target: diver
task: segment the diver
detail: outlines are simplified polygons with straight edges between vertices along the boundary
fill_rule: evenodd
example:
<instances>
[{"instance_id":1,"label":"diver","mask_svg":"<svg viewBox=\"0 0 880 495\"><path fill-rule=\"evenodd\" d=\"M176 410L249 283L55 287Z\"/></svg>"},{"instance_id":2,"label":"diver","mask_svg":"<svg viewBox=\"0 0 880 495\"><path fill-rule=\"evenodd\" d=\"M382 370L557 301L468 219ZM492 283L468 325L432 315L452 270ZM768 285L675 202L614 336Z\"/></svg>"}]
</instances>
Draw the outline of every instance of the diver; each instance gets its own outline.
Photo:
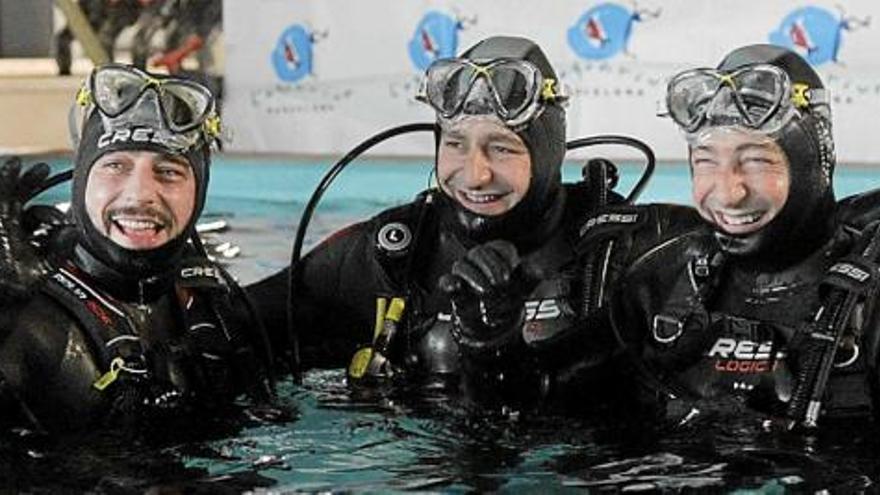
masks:
<instances>
[{"instance_id":1,"label":"diver","mask_svg":"<svg viewBox=\"0 0 880 495\"><path fill-rule=\"evenodd\" d=\"M77 3L97 36L103 49L111 61L114 59L114 52L116 40L124 29L136 23L142 11L150 9L154 0L81 0ZM60 75L70 75L72 62L71 47L74 37L72 29L66 24L63 29L55 36L55 56Z\"/></svg>"},{"instance_id":2,"label":"diver","mask_svg":"<svg viewBox=\"0 0 880 495\"><path fill-rule=\"evenodd\" d=\"M50 432L99 427L157 425L193 417L211 417L244 394L261 403L271 398L267 364L272 354L258 320L233 279L203 253L193 228L203 208L208 184L211 147L220 132L212 94L201 85L178 78L150 74L126 65L110 64L96 68L76 96L82 119L73 117L75 150L71 208L72 221L39 241L43 254L33 251L32 239L20 239L33 230L21 226L22 206L48 173L42 165L21 173L19 161L9 160L0 171L0 188L3 192L0 225L16 242L0 244L4 274L9 265L30 267L18 270L16 290L4 302L0 327L0 410L3 423Z\"/></svg>"},{"instance_id":3,"label":"diver","mask_svg":"<svg viewBox=\"0 0 880 495\"><path fill-rule=\"evenodd\" d=\"M771 45L749 45L732 51L716 69L687 70L670 79L666 96L667 112L687 138L694 202L704 225L632 257L616 288L611 311L614 330L631 355L643 381L669 400L669 416L691 418L724 403L758 412L772 424L790 428L815 427L820 420L876 414L878 334L872 308L877 297L879 238L871 220L869 201L850 200L838 207L832 187L835 158L829 99L820 77L797 53Z\"/></svg>"},{"instance_id":4,"label":"diver","mask_svg":"<svg viewBox=\"0 0 880 495\"><path fill-rule=\"evenodd\" d=\"M613 341L581 327L593 308L583 303L583 260L594 248L580 238L602 196L610 203L623 201L601 181L562 184L561 168L566 150L565 95L556 74L540 47L528 39L498 36L485 39L464 52L460 58L439 60L430 66L418 98L436 110L434 171L438 187L422 192L413 202L393 208L334 234L303 258L291 309L299 335L303 367L347 367L349 383L393 383L420 384L421 390L464 391L463 396L488 407L516 410L546 405L566 407L570 388L605 384ZM480 292L484 285L505 308L488 317L491 328L516 324L516 336L500 338L454 330L452 301L463 302L470 287ZM280 304L290 276L289 268L247 288L260 307L270 329L285 328L288 307ZM588 358L568 352L570 339L582 339L593 354ZM446 278L456 262L465 258L469 266Z\"/></svg>"}]
</instances>

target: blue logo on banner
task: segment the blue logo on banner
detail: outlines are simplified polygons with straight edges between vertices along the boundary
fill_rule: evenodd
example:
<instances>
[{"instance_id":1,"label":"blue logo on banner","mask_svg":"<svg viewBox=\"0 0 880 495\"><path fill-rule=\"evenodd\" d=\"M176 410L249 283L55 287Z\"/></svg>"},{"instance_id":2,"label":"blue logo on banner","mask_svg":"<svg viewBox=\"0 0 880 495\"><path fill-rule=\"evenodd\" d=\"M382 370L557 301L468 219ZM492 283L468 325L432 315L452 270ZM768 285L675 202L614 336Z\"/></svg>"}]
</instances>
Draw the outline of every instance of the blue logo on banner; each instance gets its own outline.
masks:
<instances>
[{"instance_id":1,"label":"blue logo on banner","mask_svg":"<svg viewBox=\"0 0 880 495\"><path fill-rule=\"evenodd\" d=\"M769 34L769 41L774 44L794 50L803 56L812 64L817 66L829 62L837 62L842 39L843 31L868 25L869 19L863 21L850 17L845 17L842 13L838 16L822 8L810 6L796 9L787 15L776 30Z\"/></svg>"},{"instance_id":2,"label":"blue logo on banner","mask_svg":"<svg viewBox=\"0 0 880 495\"><path fill-rule=\"evenodd\" d=\"M314 39L310 32L301 25L297 24L289 27L282 33L272 53L271 59L276 74L283 82L295 82L311 74L313 69L313 49Z\"/></svg>"},{"instance_id":3,"label":"blue logo on banner","mask_svg":"<svg viewBox=\"0 0 880 495\"><path fill-rule=\"evenodd\" d=\"M618 4L612 3L603 3L587 10L567 32L568 44L579 57L590 60L597 60L610 58L622 52L626 53L634 23L645 19L659 16L659 11L646 16L649 12L636 9L630 10Z\"/></svg>"},{"instance_id":4,"label":"blue logo on banner","mask_svg":"<svg viewBox=\"0 0 880 495\"><path fill-rule=\"evenodd\" d=\"M447 58L456 56L458 45L458 33L462 28L462 24L458 19L436 11L430 11L421 20L408 44L408 50L410 58L416 68L423 72L434 61L440 58Z\"/></svg>"}]
</instances>

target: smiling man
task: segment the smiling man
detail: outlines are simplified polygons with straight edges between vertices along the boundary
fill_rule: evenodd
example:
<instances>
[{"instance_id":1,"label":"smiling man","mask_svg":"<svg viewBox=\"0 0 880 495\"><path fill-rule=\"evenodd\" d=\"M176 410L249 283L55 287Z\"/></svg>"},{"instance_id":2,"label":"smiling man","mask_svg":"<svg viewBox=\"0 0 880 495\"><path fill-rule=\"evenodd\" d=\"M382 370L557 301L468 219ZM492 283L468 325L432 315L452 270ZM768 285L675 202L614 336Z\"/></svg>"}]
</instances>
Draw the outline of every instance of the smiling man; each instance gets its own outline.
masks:
<instances>
[{"instance_id":1,"label":"smiling man","mask_svg":"<svg viewBox=\"0 0 880 495\"><path fill-rule=\"evenodd\" d=\"M156 248L181 235L195 210L196 182L193 171L187 160L175 155L150 151L116 151L102 155L92 167L85 194L85 202L89 217L93 225L98 226L101 233L117 244L127 249L142 250Z\"/></svg>"},{"instance_id":2,"label":"smiling man","mask_svg":"<svg viewBox=\"0 0 880 495\"><path fill-rule=\"evenodd\" d=\"M465 391L467 395L487 404L531 407L558 393L560 371L572 363L563 343L584 316L579 289L584 285L579 233L600 200L595 193L602 185L562 184L561 169L566 149L564 95L556 73L538 44L523 38L497 36L480 41L457 58L438 60L427 70L419 99L436 111L435 170L438 187L424 192L413 202L386 211L331 236L304 258L293 310L305 367L347 367L351 383L414 383L419 390ZM493 296L506 302L499 315L515 327L504 343L488 335L469 335L453 331L452 299L478 301L464 285L439 283L468 252L476 270L497 268L499 286L490 288ZM272 328L284 328L287 308L281 305L289 274L286 270L250 288ZM523 321L509 322L505 313L524 315ZM612 347L596 339L591 342L598 350ZM620 200L613 192L610 201Z\"/></svg>"},{"instance_id":3,"label":"smiling man","mask_svg":"<svg viewBox=\"0 0 880 495\"><path fill-rule=\"evenodd\" d=\"M438 181L446 194L455 199L461 206L478 215L491 216L503 215L520 202L527 192L531 179L531 160L528 147L521 138L496 119L475 117L472 121L441 124L441 134L437 162Z\"/></svg>"},{"instance_id":4,"label":"smiling man","mask_svg":"<svg viewBox=\"0 0 880 495\"><path fill-rule=\"evenodd\" d=\"M210 152L218 126L213 97L207 89L189 81L146 73L129 66L111 64L95 69L77 97L81 112L74 135L77 145L73 175L71 209L74 225L62 227L51 246L49 277L32 297L4 307L0 335L0 408L4 422L52 431L63 431L83 427L131 425L164 427L172 420L187 420L192 412L214 415L244 393L261 401L269 396L263 368L271 361L267 341L233 281L191 243L203 205L208 184ZM8 164L1 175L4 189L16 191L29 175ZM17 197L18 207L1 209L7 217L30 198ZM3 263L31 263L20 253Z\"/></svg>"},{"instance_id":5,"label":"smiling man","mask_svg":"<svg viewBox=\"0 0 880 495\"><path fill-rule=\"evenodd\" d=\"M787 201L791 178L789 172L790 166L783 150L770 138L763 134L733 127L721 127L711 129L701 135L691 149L692 190L694 202L702 217L730 235L743 236L758 232L777 216Z\"/></svg>"},{"instance_id":6,"label":"smiling man","mask_svg":"<svg viewBox=\"0 0 880 495\"><path fill-rule=\"evenodd\" d=\"M831 179L835 164L829 101L821 80L805 60L785 48L755 44L735 50L715 69L699 69L682 72L670 80L666 100L669 113L688 140L694 204L707 225L648 250L629 263L628 272L616 291L613 315L615 331L631 352L645 382L679 406L669 409L693 418L701 410L719 410L728 398L761 412L764 418L784 420L785 425L815 425L820 413L826 419L870 414L877 398L878 331L859 317L854 317L829 293L847 291L872 308L876 294L876 262L862 255L873 232L862 225L844 224L834 198ZM830 373L827 383L815 379L818 368L815 350L823 339L831 341L823 351ZM833 328L819 325L825 314L841 315ZM808 414L804 396L815 404Z\"/></svg>"}]
</instances>

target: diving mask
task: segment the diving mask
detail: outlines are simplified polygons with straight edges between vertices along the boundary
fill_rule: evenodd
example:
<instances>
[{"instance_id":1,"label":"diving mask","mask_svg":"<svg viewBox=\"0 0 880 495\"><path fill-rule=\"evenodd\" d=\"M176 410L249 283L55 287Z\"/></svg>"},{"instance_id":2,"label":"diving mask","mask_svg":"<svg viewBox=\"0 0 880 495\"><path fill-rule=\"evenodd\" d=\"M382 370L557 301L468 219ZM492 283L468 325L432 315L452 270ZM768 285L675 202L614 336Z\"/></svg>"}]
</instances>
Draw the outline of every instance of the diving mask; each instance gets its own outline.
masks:
<instances>
[{"instance_id":1,"label":"diving mask","mask_svg":"<svg viewBox=\"0 0 880 495\"><path fill-rule=\"evenodd\" d=\"M744 67L731 71L722 71L714 69L693 69L678 74L668 82L665 102L666 110L660 114L669 116L688 134L694 134L707 124L726 125L737 125L769 134L775 133L793 118L809 108L830 103L825 88L813 88L801 83L793 83L786 72L778 67L766 63Z\"/></svg>"},{"instance_id":2,"label":"diving mask","mask_svg":"<svg viewBox=\"0 0 880 495\"><path fill-rule=\"evenodd\" d=\"M545 78L537 67L528 61L517 59L497 59L484 63L458 58L436 60L428 69L421 88L416 98L431 105L443 119L450 119L462 113L493 113L509 128L519 128L538 116L546 104L564 102L567 98L557 80L550 78Z\"/></svg>"},{"instance_id":3,"label":"diving mask","mask_svg":"<svg viewBox=\"0 0 880 495\"><path fill-rule=\"evenodd\" d=\"M211 92L201 84L176 77L150 74L130 66L118 64L108 64L95 69L78 93L76 101L83 113L72 124L71 129L75 143L81 135L82 126L92 112L96 110L101 114L105 129L109 131L140 126L148 126L159 131L154 139L160 140L171 148L182 151L191 148L202 139L209 144L220 135L220 119L216 112L215 100Z\"/></svg>"}]
</instances>

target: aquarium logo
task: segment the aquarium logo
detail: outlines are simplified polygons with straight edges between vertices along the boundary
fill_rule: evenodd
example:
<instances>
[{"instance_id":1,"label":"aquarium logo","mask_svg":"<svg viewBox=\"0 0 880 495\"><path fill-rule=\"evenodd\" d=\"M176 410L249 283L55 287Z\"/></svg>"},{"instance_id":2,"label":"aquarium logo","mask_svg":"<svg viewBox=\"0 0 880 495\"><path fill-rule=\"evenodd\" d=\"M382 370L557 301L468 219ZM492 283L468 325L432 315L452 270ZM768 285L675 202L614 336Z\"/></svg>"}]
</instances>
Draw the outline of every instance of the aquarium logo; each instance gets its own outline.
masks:
<instances>
[{"instance_id":1,"label":"aquarium logo","mask_svg":"<svg viewBox=\"0 0 880 495\"><path fill-rule=\"evenodd\" d=\"M464 28L461 20L446 14L435 11L430 11L419 22L411 39L408 44L408 50L410 58L415 67L421 71L426 70L431 63L437 59L454 57L458 49L458 33Z\"/></svg>"},{"instance_id":2,"label":"aquarium logo","mask_svg":"<svg viewBox=\"0 0 880 495\"><path fill-rule=\"evenodd\" d=\"M567 36L568 43L572 50L581 58L589 60L598 60L611 58L620 53L628 53L628 46L634 24L638 22L659 17L660 13L659 9L653 12L635 7L631 10L616 3L603 3L589 9L568 29Z\"/></svg>"},{"instance_id":3,"label":"aquarium logo","mask_svg":"<svg viewBox=\"0 0 880 495\"><path fill-rule=\"evenodd\" d=\"M313 70L313 49L315 38L310 31L301 25L295 24L285 29L280 36L271 56L272 65L278 78L285 82L296 82L311 74Z\"/></svg>"},{"instance_id":4,"label":"aquarium logo","mask_svg":"<svg viewBox=\"0 0 880 495\"><path fill-rule=\"evenodd\" d=\"M852 17L847 17L843 11L836 15L825 9L813 6L808 6L794 10L784 18L777 29L769 34L769 41L774 44L794 50L803 56L812 64L816 66L829 62L839 62L839 52L844 31L851 31L859 27L869 26L870 17L863 19Z\"/></svg>"}]
</instances>

